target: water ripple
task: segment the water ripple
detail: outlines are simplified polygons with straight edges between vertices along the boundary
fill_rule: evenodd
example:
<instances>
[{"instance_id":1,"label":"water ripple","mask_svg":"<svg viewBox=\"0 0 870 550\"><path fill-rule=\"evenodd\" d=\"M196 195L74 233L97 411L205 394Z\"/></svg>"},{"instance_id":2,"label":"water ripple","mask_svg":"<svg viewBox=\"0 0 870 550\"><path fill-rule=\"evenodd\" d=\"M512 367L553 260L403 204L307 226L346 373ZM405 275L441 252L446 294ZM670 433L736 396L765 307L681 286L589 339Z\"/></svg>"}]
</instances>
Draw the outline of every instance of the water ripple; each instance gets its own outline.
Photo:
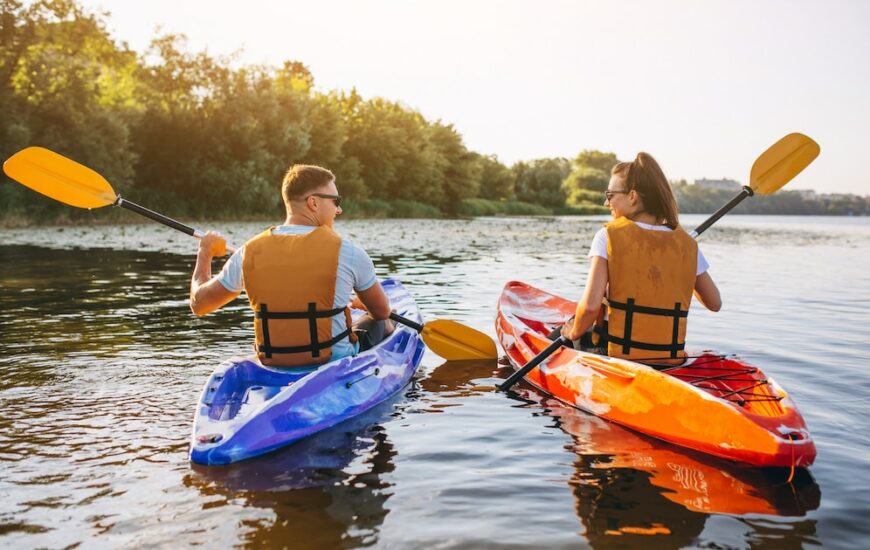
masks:
<instances>
[{"instance_id":1,"label":"water ripple","mask_svg":"<svg viewBox=\"0 0 870 550\"><path fill-rule=\"evenodd\" d=\"M202 383L221 359L248 354L252 346L250 311L244 298L201 320L190 315L185 299L196 241L157 226L54 228L5 232L0 261L16 269L0 273L0 495L0 542L9 547L108 546L246 546L438 548L623 546L766 547L836 546L870 539L864 518L870 510L870 488L859 473L870 469L868 418L870 265L867 254L870 230L866 220L731 217L703 235L702 244L724 296L725 308L716 315L693 308L688 343L733 352L759 365L792 395L805 417L819 448L817 464L786 485L783 472L754 471L662 444L550 400L521 385L513 399L493 390L508 372L492 362L450 364L427 352L417 381L391 401L354 420L270 455L229 467L192 467L186 457L191 419ZM605 218L550 218L410 221L396 220L341 222L338 229L369 248L380 275L401 278L427 317L455 319L493 335L494 306L505 281L518 278L577 299L588 271L585 247ZM237 223L222 228L236 244L258 231L258 225Z\"/></svg>"}]
</instances>

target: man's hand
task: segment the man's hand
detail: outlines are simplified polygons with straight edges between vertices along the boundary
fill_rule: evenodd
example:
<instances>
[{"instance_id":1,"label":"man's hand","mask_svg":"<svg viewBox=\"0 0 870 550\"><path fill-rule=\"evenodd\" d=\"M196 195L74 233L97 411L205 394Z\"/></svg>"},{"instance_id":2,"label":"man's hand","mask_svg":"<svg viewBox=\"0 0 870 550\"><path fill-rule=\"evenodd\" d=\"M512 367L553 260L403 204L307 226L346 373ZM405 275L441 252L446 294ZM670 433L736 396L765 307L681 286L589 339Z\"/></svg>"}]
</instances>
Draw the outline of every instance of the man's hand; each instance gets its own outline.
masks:
<instances>
[{"instance_id":1,"label":"man's hand","mask_svg":"<svg viewBox=\"0 0 870 550\"><path fill-rule=\"evenodd\" d=\"M227 252L227 241L220 233L212 231L207 231L200 242L200 252L204 252L209 258L226 256Z\"/></svg>"},{"instance_id":2,"label":"man's hand","mask_svg":"<svg viewBox=\"0 0 870 550\"><path fill-rule=\"evenodd\" d=\"M354 309L363 310L368 310L361 300L355 294L353 298L348 305L352 308Z\"/></svg>"},{"instance_id":3,"label":"man's hand","mask_svg":"<svg viewBox=\"0 0 870 550\"><path fill-rule=\"evenodd\" d=\"M190 305L192 312L198 316L204 315L219 308L239 295L239 292L233 292L226 289L216 278L212 278L212 257L226 255L226 239L217 232L209 231L202 237L191 281L190 292Z\"/></svg>"}]
</instances>

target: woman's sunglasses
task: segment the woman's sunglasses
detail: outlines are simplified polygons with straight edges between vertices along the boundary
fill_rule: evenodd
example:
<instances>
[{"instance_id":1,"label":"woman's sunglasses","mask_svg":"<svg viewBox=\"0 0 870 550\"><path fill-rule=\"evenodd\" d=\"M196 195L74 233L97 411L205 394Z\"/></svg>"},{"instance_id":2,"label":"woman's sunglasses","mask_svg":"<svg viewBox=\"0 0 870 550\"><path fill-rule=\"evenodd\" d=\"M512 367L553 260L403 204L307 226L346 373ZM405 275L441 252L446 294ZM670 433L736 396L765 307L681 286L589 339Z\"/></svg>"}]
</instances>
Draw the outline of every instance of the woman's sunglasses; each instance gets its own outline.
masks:
<instances>
[{"instance_id":1,"label":"woman's sunglasses","mask_svg":"<svg viewBox=\"0 0 870 550\"><path fill-rule=\"evenodd\" d=\"M631 191L621 190L609 190L605 192L605 196L608 201L612 200L613 196L616 194L627 194Z\"/></svg>"}]
</instances>

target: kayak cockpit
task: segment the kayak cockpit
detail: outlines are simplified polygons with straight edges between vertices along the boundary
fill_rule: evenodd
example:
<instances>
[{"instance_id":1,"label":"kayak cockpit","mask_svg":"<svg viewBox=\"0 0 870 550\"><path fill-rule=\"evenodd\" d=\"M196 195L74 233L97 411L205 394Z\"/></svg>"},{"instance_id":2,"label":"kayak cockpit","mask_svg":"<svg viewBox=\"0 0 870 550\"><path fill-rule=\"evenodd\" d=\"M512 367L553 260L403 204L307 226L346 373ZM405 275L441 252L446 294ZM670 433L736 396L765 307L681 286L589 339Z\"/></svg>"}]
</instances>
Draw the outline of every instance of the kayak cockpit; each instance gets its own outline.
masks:
<instances>
[{"instance_id":1,"label":"kayak cockpit","mask_svg":"<svg viewBox=\"0 0 870 550\"><path fill-rule=\"evenodd\" d=\"M231 362L226 369L213 374L203 395L203 402L208 408L209 419L219 421L231 420L246 410L252 409L269 400L301 378L314 371L314 367L283 369L267 368L252 360L244 360Z\"/></svg>"}]
</instances>

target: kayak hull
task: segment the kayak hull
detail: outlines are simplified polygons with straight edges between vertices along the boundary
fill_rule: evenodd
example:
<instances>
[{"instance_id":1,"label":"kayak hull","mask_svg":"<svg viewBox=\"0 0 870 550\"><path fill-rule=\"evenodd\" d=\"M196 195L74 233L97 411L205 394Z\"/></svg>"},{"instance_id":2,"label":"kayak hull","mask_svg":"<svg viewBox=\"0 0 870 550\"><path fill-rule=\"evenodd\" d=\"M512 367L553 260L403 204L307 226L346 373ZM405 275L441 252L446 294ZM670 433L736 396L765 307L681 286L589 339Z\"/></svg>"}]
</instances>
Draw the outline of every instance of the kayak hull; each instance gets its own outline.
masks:
<instances>
[{"instance_id":1,"label":"kayak hull","mask_svg":"<svg viewBox=\"0 0 870 550\"><path fill-rule=\"evenodd\" d=\"M201 464L226 464L260 455L277 449L361 414L393 395L407 385L419 366L425 348L418 332L399 324L395 331L377 346L353 357L346 357L317 367L281 368L264 366L254 358L230 360L218 366L207 381L200 397L194 420L190 449L190 461ZM398 281L386 280L381 283L390 298L392 307L401 315L419 323L422 319L414 301Z\"/></svg>"},{"instance_id":2,"label":"kayak hull","mask_svg":"<svg viewBox=\"0 0 870 550\"><path fill-rule=\"evenodd\" d=\"M712 455L759 467L807 467L813 463L816 451L805 422L787 393L759 369L736 358L707 351L695 355L680 367L647 365L561 347L546 361L525 376L528 382L563 402L659 439ZM563 324L574 314L576 303L519 282L508 282L499 300L496 329L501 345L514 367L518 369L552 343L547 336L553 329Z\"/></svg>"}]
</instances>

